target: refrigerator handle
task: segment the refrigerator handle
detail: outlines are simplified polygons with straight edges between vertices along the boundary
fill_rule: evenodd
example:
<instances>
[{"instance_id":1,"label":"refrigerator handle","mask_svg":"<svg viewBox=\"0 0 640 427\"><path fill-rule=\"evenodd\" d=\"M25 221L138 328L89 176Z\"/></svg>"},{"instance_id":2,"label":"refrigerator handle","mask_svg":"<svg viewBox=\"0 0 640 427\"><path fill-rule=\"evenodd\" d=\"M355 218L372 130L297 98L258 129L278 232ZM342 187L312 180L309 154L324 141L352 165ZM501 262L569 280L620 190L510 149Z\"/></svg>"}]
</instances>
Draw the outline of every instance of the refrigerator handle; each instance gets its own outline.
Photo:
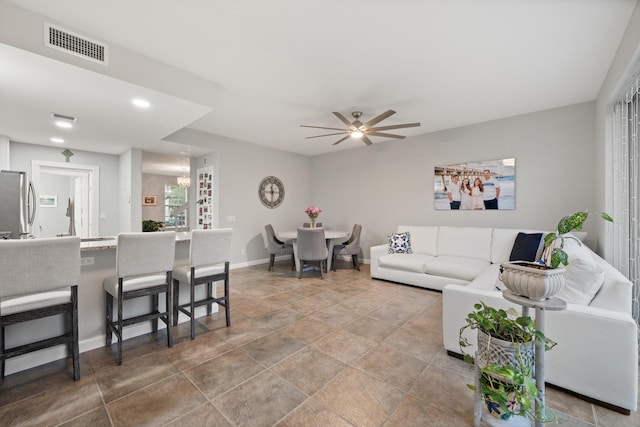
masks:
<instances>
[{"instance_id":1,"label":"refrigerator handle","mask_svg":"<svg viewBox=\"0 0 640 427\"><path fill-rule=\"evenodd\" d=\"M28 222L29 226L32 226L33 224L36 212L36 200L35 189L32 182L30 180L29 184L28 197L28 207L29 215Z\"/></svg>"}]
</instances>

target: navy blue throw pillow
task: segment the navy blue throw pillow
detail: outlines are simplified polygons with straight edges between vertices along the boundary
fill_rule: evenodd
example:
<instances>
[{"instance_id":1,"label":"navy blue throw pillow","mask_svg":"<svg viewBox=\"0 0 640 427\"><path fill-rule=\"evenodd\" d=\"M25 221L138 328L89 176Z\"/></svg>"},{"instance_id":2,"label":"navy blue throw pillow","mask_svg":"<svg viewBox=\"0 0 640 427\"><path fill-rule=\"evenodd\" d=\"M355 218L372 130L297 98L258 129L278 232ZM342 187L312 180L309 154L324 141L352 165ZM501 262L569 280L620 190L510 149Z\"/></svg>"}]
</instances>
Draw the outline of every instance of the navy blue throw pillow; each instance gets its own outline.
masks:
<instances>
[{"instance_id":1,"label":"navy blue throw pillow","mask_svg":"<svg viewBox=\"0 0 640 427\"><path fill-rule=\"evenodd\" d=\"M515 240L509 259L509 261L528 261L532 262L537 260L543 234L541 233L534 233L530 234L519 232Z\"/></svg>"}]
</instances>

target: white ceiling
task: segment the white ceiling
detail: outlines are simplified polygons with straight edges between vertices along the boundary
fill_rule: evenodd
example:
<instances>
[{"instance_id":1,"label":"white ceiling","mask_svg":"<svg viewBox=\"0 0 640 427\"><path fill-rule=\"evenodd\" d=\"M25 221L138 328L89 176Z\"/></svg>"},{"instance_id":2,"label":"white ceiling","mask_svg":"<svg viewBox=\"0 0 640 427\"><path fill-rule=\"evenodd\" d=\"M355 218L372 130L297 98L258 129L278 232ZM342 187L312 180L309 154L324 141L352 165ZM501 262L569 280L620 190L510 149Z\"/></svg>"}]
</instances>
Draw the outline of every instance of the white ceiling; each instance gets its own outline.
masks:
<instances>
[{"instance_id":1,"label":"white ceiling","mask_svg":"<svg viewBox=\"0 0 640 427\"><path fill-rule=\"evenodd\" d=\"M7 0L85 36L125 48L205 79L218 87L216 96L200 104L134 85L0 44L1 134L26 142L47 143L51 127L39 121L51 111L79 116L84 134L67 144L79 148L115 153L130 145L157 152L177 153L187 148L194 155L207 151L207 147L184 147L161 139L184 127L310 156L362 146L360 141L348 140L334 147L335 137L304 139L324 132L298 127L302 124L332 127L342 127L331 111L338 111L349 117L353 110L363 111L363 121L392 108L398 112L380 125L421 121L422 127L397 130L400 134L411 136L595 99L637 0L237 0L231 1L113 0L101 2L81 0ZM135 111L126 102L133 92L152 99L152 111ZM372 136L373 143L385 141Z\"/></svg>"}]
</instances>

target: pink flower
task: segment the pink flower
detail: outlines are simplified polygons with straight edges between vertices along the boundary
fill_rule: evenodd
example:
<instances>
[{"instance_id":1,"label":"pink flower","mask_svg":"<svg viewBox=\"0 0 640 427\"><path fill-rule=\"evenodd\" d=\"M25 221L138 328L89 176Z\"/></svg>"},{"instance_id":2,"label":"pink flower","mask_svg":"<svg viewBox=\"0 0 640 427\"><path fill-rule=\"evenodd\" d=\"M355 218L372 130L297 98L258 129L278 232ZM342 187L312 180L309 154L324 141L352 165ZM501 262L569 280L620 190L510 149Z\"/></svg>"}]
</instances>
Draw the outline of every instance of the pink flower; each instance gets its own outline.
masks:
<instances>
[{"instance_id":1,"label":"pink flower","mask_svg":"<svg viewBox=\"0 0 640 427\"><path fill-rule=\"evenodd\" d=\"M321 209L315 206L309 206L305 211L306 214L311 218L317 218L322 211Z\"/></svg>"}]
</instances>

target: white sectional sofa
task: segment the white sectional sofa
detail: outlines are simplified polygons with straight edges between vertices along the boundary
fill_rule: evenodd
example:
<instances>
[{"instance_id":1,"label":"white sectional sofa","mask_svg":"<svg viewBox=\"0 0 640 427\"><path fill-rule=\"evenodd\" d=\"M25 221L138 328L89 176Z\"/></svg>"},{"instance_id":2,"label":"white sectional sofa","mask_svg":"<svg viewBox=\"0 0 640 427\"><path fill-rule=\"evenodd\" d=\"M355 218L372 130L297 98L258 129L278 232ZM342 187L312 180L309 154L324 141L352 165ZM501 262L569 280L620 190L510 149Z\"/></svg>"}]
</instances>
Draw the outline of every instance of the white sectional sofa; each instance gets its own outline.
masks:
<instances>
[{"instance_id":1,"label":"white sectional sofa","mask_svg":"<svg viewBox=\"0 0 640 427\"><path fill-rule=\"evenodd\" d=\"M546 313L546 335L559 344L546 354L546 382L580 395L586 399L624 413L637 409L638 377L638 328L631 315L632 283L595 253L583 246L583 256L605 274L602 285L588 305L568 303L565 311ZM409 232L412 253L389 253L389 243L371 247L371 277L443 291L443 328L444 346L448 352L459 354L459 330L465 323L466 315L473 310L473 305L481 301L497 308L520 307L505 300L499 288L499 264L508 261L518 232L533 232L529 230L473 227L427 226L397 226L397 232ZM475 335L471 331L467 337L471 343L475 343ZM574 261L575 269L582 262Z\"/></svg>"}]
</instances>

